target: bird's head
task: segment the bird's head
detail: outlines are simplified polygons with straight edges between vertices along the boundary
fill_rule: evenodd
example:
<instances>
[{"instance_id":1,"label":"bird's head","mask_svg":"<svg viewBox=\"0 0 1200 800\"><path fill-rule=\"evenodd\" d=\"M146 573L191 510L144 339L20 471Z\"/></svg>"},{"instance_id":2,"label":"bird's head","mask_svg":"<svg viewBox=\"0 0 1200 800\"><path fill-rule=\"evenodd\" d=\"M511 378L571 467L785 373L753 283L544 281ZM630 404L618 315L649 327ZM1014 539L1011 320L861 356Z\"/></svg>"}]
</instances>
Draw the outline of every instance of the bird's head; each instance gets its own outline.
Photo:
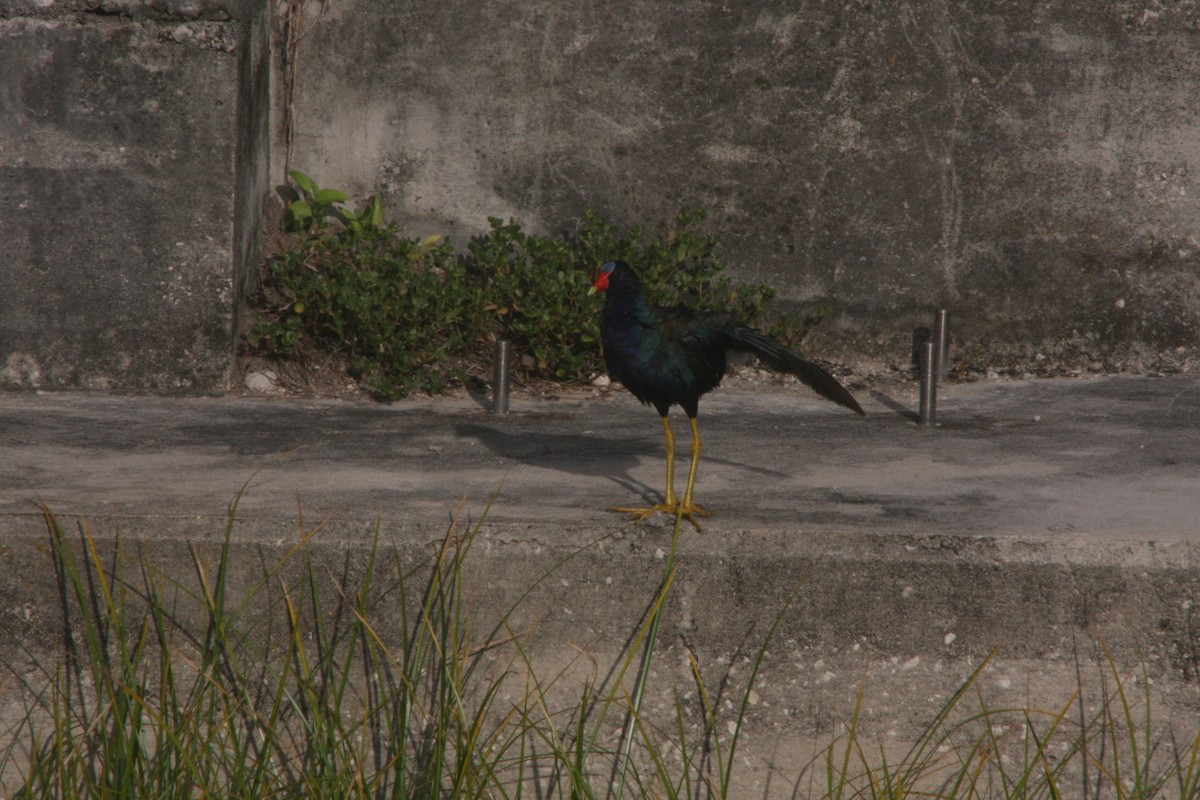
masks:
<instances>
[{"instance_id":1,"label":"bird's head","mask_svg":"<svg viewBox=\"0 0 1200 800\"><path fill-rule=\"evenodd\" d=\"M612 274L616 268L618 262L608 261L601 266L598 274L592 285L592 290L604 292L608 290Z\"/></svg>"},{"instance_id":2,"label":"bird's head","mask_svg":"<svg viewBox=\"0 0 1200 800\"><path fill-rule=\"evenodd\" d=\"M615 279L620 286L628 284L631 278L636 284L636 275L626 262L616 261L608 261L601 266L599 272L588 294L593 294L598 291L603 292L607 291L611 288L610 284Z\"/></svg>"}]
</instances>

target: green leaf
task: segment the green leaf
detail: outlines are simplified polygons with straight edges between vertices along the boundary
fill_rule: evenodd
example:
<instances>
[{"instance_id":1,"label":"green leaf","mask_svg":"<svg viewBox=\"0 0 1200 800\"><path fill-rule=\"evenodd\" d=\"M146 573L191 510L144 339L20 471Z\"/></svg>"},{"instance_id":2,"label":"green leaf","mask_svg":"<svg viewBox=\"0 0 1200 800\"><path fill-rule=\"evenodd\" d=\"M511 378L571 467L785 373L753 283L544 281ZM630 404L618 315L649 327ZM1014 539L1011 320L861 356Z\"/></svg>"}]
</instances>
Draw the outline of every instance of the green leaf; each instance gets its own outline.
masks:
<instances>
[{"instance_id":1,"label":"green leaf","mask_svg":"<svg viewBox=\"0 0 1200 800\"><path fill-rule=\"evenodd\" d=\"M314 193L314 201L318 203L331 205L344 202L348 199L346 193L333 189L322 189Z\"/></svg>"},{"instance_id":2,"label":"green leaf","mask_svg":"<svg viewBox=\"0 0 1200 800\"><path fill-rule=\"evenodd\" d=\"M291 170L288 174L301 190L310 196L316 192L317 188L315 183L304 173L298 170Z\"/></svg>"}]
</instances>

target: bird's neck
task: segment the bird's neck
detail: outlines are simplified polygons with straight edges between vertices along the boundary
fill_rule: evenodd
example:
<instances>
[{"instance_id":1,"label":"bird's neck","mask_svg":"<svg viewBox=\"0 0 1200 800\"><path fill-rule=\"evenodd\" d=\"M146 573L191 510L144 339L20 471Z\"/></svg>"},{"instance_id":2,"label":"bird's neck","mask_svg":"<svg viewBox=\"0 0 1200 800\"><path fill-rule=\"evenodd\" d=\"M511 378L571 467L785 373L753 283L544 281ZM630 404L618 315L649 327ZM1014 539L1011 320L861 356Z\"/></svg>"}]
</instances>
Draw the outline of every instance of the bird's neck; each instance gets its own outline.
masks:
<instances>
[{"instance_id":1,"label":"bird's neck","mask_svg":"<svg viewBox=\"0 0 1200 800\"><path fill-rule=\"evenodd\" d=\"M611 319L619 317L640 317L652 313L652 308L640 290L625 290L614 293L610 292L606 299L603 315Z\"/></svg>"}]
</instances>

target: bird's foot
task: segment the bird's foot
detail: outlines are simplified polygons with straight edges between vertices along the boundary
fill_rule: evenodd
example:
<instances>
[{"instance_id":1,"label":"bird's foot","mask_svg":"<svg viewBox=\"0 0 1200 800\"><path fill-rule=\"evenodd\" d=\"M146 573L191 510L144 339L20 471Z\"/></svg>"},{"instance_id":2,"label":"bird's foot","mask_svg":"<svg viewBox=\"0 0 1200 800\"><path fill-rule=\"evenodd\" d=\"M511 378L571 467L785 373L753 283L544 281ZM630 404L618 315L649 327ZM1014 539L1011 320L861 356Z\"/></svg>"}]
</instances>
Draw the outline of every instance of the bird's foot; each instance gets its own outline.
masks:
<instances>
[{"instance_id":1,"label":"bird's foot","mask_svg":"<svg viewBox=\"0 0 1200 800\"><path fill-rule=\"evenodd\" d=\"M615 507L608 509L612 511L630 514L633 522L640 523L657 513L662 513L672 516L679 516L691 523L698 532L702 528L694 517L708 517L711 513L702 507L693 503L681 504L677 502L669 503L660 503L647 508L623 507Z\"/></svg>"}]
</instances>

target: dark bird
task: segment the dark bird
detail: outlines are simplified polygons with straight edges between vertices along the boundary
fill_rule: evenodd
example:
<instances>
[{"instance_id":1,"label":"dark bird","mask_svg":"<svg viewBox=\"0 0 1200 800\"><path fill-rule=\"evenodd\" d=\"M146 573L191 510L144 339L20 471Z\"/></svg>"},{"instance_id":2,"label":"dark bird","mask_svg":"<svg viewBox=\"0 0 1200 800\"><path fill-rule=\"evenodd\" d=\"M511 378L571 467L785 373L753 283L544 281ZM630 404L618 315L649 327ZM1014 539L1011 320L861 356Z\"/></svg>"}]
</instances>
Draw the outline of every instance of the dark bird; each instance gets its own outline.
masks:
<instances>
[{"instance_id":1,"label":"dark bird","mask_svg":"<svg viewBox=\"0 0 1200 800\"><path fill-rule=\"evenodd\" d=\"M639 522L658 512L681 516L700 530L695 518L710 514L692 501L701 448L697 421L699 398L718 386L726 370L726 350L750 352L772 369L792 374L818 394L861 415L865 412L851 395L830 373L726 313L699 313L685 306L659 307L646 301L639 277L627 263L612 260L603 265L593 287L606 293L600 324L604 358L610 378L620 382L644 404L653 406L663 418L667 457L665 501L648 508L611 508L630 514ZM674 493L675 440L668 416L670 406L679 405L688 417L692 430L691 457L686 488L681 501Z\"/></svg>"}]
</instances>

